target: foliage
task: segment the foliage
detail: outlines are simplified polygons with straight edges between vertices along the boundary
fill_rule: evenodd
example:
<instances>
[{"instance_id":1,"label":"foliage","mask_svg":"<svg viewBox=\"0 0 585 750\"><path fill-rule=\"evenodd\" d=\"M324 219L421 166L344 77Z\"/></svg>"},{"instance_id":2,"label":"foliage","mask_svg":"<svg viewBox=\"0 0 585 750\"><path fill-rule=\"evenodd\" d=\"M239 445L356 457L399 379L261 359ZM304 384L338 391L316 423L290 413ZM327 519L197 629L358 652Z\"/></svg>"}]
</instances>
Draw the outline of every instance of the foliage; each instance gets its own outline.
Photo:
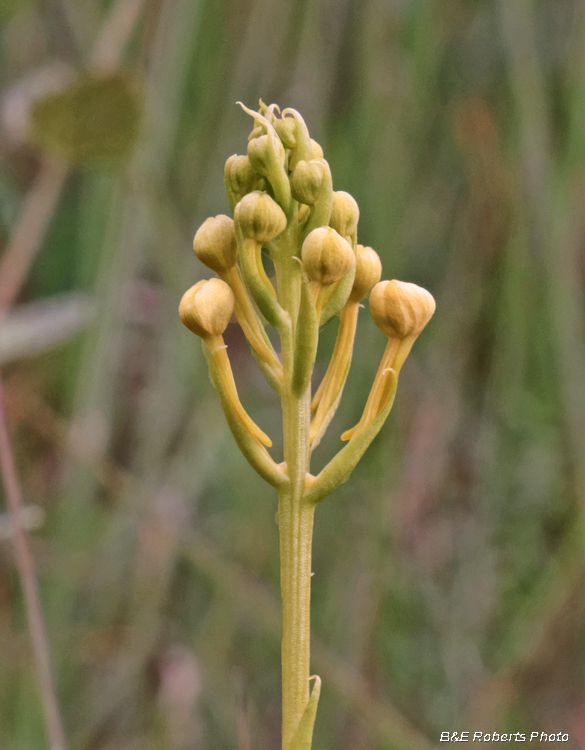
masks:
<instances>
[{"instance_id":1,"label":"foliage","mask_svg":"<svg viewBox=\"0 0 585 750\"><path fill-rule=\"evenodd\" d=\"M585 15L577 0L463 2L456 0L298 2L159 0L147 5L122 58L129 71L144 79L140 143L119 170L71 169L20 302L80 289L92 293L97 314L84 333L57 349L35 351L3 367L11 424L25 501L45 509L46 522L32 537L65 721L72 748L233 749L277 747L280 731L277 533L272 495L234 448L199 352L175 318L177 300L199 272L189 244L205 217L227 211L221 176L225 158L238 149L248 116L234 116L234 101L278 101L299 109L325 151L337 184L360 203L360 240L376 249L388 274L430 288L441 311L408 359L394 409L395 423L378 437L334 503L318 506L314 551L312 669L324 679L313 745L319 749L428 748L446 728L494 731L567 730L576 744L583 711L582 544L585 450L583 295L583 102ZM79 70L85 63L112 2L12 3L1 16L0 79L4 92L39 66L64 58ZM43 748L44 733L18 584L8 542L3 540L0 570L0 747L15 750ZM331 428L340 433L358 421L385 339L365 314L343 400ZM257 379L257 368L234 325L225 334L245 409L274 436L279 433L278 399ZM32 188L40 157L33 144L3 137L0 192L5 207L21 206ZM335 343L336 323L325 326L316 366L321 376ZM0 210L0 237L6 242L17 222L16 210ZM314 455L324 466L339 447L325 439Z\"/></svg>"}]
</instances>

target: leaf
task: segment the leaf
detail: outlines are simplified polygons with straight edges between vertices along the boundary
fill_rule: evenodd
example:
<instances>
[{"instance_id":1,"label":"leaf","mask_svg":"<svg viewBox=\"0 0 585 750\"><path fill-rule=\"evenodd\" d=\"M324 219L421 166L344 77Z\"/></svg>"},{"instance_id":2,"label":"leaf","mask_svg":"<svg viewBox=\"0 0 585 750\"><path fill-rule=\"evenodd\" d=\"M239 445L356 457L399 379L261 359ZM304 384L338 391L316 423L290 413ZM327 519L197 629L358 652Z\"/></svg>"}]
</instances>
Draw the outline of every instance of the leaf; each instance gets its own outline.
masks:
<instances>
[{"instance_id":1,"label":"leaf","mask_svg":"<svg viewBox=\"0 0 585 750\"><path fill-rule=\"evenodd\" d=\"M313 731L319 699L321 687L321 678L316 675L310 678L315 680L315 684L312 691L310 698L294 736L289 744L287 750L311 750Z\"/></svg>"},{"instance_id":2,"label":"leaf","mask_svg":"<svg viewBox=\"0 0 585 750\"><path fill-rule=\"evenodd\" d=\"M95 165L118 161L129 155L138 136L141 113L141 101L135 79L127 73L119 71L108 75L84 74L61 91L49 94L33 103L31 114L31 128L33 137L39 145L75 165Z\"/></svg>"}]
</instances>

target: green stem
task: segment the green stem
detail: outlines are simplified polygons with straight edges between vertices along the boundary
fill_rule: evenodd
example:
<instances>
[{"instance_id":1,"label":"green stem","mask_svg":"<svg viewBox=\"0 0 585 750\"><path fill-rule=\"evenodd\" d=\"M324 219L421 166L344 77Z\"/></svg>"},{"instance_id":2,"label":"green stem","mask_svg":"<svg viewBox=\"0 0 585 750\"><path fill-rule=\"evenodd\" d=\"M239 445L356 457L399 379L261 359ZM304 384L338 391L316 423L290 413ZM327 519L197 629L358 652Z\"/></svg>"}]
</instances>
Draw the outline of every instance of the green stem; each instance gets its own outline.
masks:
<instances>
[{"instance_id":1,"label":"green stem","mask_svg":"<svg viewBox=\"0 0 585 750\"><path fill-rule=\"evenodd\" d=\"M279 494L279 515L282 601L283 605L282 664L282 718L283 748L287 747L296 731L309 699L310 653L310 613L311 557L314 505L306 503L303 497L304 478L308 464L308 452L309 400L305 395L302 401L294 397L285 400L289 402L285 410L285 440L288 436L285 455L291 478L290 484L282 488Z\"/></svg>"},{"instance_id":2,"label":"green stem","mask_svg":"<svg viewBox=\"0 0 585 750\"><path fill-rule=\"evenodd\" d=\"M292 325L290 333L281 337L284 378L281 394L283 417L284 456L289 483L279 489L279 515L281 574L281 588L283 608L282 667L282 722L283 750L288 747L297 729L309 700L310 654L310 611L311 557L314 505L306 502L304 495L305 479L309 472L310 454L309 432L310 428L310 380L300 393L293 390L294 346L300 287L300 266L282 246L275 263L277 273L280 305L289 313ZM294 245L294 230L281 238L281 243Z\"/></svg>"}]
</instances>

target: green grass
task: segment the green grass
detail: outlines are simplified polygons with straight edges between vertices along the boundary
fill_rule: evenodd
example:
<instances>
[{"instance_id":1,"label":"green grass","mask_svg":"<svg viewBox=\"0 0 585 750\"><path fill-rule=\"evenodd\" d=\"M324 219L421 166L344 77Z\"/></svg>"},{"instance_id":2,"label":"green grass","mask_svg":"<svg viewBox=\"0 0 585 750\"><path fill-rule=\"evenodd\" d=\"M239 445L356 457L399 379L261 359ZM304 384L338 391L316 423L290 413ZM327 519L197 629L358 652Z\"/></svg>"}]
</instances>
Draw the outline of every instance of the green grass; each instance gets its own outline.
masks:
<instances>
[{"instance_id":1,"label":"green grass","mask_svg":"<svg viewBox=\"0 0 585 750\"><path fill-rule=\"evenodd\" d=\"M278 747L280 688L276 498L244 462L226 426L197 342L181 328L176 312L181 293L205 274L190 250L193 233L206 216L228 211L222 181L226 157L245 148L249 122L234 101L254 106L259 97L300 110L331 166L335 188L352 192L361 207L359 239L379 251L385 275L426 285L437 299L437 314L406 364L392 417L352 477L316 513L313 598L314 668L324 679L314 745L321 750L423 749L445 730L569 731L583 702L581 522L585 500L585 362L583 329L584 13L577 0L508 3L504 1L330 2L167 1L148 3L123 60L142 81L144 120L135 153L126 165L72 170L19 302L80 288L94 295L98 311L91 327L54 353L34 353L4 368L15 448L26 502L43 505L48 520L32 539L67 730L73 749L246 750L237 740L237 717L248 716L252 750ZM91 47L109 3L12 2L0 11L0 85L4 90L36 67L63 57L78 67L71 38ZM0 544L0 747L4 750L38 750L46 745L17 575L7 541ZM361 312L354 362L341 407L315 458L324 462L336 450L339 433L357 421L385 343L366 309ZM37 150L0 140L0 241L7 240L38 165ZM229 350L242 399L263 429L279 434L278 410L253 360L235 336ZM323 368L336 331L333 325L319 358ZM399 711L414 729L405 731L391 711Z\"/></svg>"}]
</instances>

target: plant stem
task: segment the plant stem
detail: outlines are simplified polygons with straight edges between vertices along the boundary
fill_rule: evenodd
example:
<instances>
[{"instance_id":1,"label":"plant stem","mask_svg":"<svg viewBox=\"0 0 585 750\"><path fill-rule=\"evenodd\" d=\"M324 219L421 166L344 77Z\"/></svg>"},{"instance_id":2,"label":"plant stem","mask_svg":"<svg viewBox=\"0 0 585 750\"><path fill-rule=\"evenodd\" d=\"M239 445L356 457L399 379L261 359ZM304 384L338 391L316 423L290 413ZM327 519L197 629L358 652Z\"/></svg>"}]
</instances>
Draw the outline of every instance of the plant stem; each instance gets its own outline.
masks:
<instances>
[{"instance_id":1,"label":"plant stem","mask_svg":"<svg viewBox=\"0 0 585 750\"><path fill-rule=\"evenodd\" d=\"M48 639L37 583L33 560L22 525L21 518L22 501L20 484L17 475L6 419L2 384L0 379L0 468L11 518L16 559L22 583L28 622L46 727L51 750L66 750L67 745L55 689Z\"/></svg>"},{"instance_id":2,"label":"plant stem","mask_svg":"<svg viewBox=\"0 0 585 750\"><path fill-rule=\"evenodd\" d=\"M14 303L25 280L44 239L63 188L68 171L67 166L51 157L46 156L42 159L40 168L32 186L26 197L16 226L9 242L3 253L0 265L0 314L5 313Z\"/></svg>"},{"instance_id":3,"label":"plant stem","mask_svg":"<svg viewBox=\"0 0 585 750\"><path fill-rule=\"evenodd\" d=\"M290 482L279 491L279 517L282 603L283 607L282 664L282 734L283 750L287 748L297 728L309 699L310 653L310 611L311 557L314 505L304 502L304 483L310 460L310 382L301 394L295 394L292 389L294 346L294 334L298 312L300 281L300 266L289 254L283 253L275 264L277 272L280 304L291 316L292 335L282 336L282 349L284 380L281 396L283 417L284 457Z\"/></svg>"},{"instance_id":4,"label":"plant stem","mask_svg":"<svg viewBox=\"0 0 585 750\"><path fill-rule=\"evenodd\" d=\"M305 502L303 496L304 480L308 463L309 409L309 389L299 398L288 392L283 399L283 411L285 446L285 457L291 482L279 495L280 556L281 560L281 586L283 610L282 667L283 737L283 748L287 747L299 723L309 698L310 654L310 612L311 552L314 506Z\"/></svg>"}]
</instances>

